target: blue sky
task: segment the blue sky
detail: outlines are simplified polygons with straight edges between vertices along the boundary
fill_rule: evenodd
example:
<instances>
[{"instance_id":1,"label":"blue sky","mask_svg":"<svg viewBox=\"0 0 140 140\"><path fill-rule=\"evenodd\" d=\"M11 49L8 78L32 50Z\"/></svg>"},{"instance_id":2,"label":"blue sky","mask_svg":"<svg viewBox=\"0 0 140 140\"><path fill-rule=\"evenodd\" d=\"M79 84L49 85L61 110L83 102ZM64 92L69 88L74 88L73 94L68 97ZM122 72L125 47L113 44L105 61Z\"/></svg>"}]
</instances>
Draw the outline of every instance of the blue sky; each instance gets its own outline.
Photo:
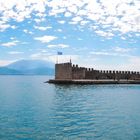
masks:
<instances>
[{"instance_id":1,"label":"blue sky","mask_svg":"<svg viewBox=\"0 0 140 140\"><path fill-rule=\"evenodd\" d=\"M73 63L77 63L81 66L89 67L93 67L97 69L107 69L130 70L140 70L140 0L68 0L1 0L0 3L0 66L2 66L18 60L25 59L37 59L50 61L55 62L56 58L57 51L63 52L63 56L59 56L59 62L67 62L71 58Z\"/></svg>"}]
</instances>

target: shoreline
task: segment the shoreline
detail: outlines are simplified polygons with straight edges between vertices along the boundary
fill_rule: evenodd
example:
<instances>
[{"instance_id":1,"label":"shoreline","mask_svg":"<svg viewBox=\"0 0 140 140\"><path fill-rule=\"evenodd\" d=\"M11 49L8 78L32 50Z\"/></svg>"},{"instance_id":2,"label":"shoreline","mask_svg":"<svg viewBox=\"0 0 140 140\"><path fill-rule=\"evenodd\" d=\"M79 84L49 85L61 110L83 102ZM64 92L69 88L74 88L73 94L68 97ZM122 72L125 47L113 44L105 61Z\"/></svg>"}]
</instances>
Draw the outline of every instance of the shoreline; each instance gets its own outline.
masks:
<instances>
[{"instance_id":1,"label":"shoreline","mask_svg":"<svg viewBox=\"0 0 140 140\"><path fill-rule=\"evenodd\" d=\"M45 82L45 83L56 84L140 84L140 80L108 80L110 79L104 80L97 80L83 79L78 80L74 79L71 80L67 79L69 80L65 79L60 79L58 80L54 79L50 79L50 80Z\"/></svg>"}]
</instances>

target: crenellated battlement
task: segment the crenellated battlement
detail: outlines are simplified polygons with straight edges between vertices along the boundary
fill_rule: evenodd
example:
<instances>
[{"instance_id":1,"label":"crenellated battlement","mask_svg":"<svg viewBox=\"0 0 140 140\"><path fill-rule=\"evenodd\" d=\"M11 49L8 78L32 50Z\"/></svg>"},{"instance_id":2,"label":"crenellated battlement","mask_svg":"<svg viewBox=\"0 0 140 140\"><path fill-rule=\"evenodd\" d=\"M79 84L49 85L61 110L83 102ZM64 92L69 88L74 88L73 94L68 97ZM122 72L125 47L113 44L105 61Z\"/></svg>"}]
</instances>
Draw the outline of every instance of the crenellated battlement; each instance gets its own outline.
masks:
<instances>
[{"instance_id":1,"label":"crenellated battlement","mask_svg":"<svg viewBox=\"0 0 140 140\"><path fill-rule=\"evenodd\" d=\"M56 64L55 67L55 79L97 79L95 80L102 79L112 79L117 80L124 79L131 80L140 79L140 72L134 71L126 71L110 70L98 70L91 68L79 67L77 64L75 65L70 62L66 63Z\"/></svg>"}]
</instances>

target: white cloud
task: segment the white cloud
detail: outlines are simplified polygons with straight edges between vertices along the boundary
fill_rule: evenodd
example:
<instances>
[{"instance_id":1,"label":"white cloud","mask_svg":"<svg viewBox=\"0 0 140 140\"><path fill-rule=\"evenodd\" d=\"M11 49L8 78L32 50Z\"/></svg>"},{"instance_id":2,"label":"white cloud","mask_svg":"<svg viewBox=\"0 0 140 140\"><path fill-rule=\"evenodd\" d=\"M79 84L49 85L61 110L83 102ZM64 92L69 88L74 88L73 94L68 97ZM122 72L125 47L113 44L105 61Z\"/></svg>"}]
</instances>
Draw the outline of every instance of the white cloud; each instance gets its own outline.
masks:
<instances>
[{"instance_id":1,"label":"white cloud","mask_svg":"<svg viewBox=\"0 0 140 140\"><path fill-rule=\"evenodd\" d=\"M81 26L83 26L87 24L88 22L89 24L89 21L85 21L83 19L80 23Z\"/></svg>"},{"instance_id":2,"label":"white cloud","mask_svg":"<svg viewBox=\"0 0 140 140\"><path fill-rule=\"evenodd\" d=\"M38 24L46 20L44 19L46 18L35 18L34 21Z\"/></svg>"},{"instance_id":3,"label":"white cloud","mask_svg":"<svg viewBox=\"0 0 140 140\"><path fill-rule=\"evenodd\" d=\"M65 17L71 17L73 15L69 12L66 12L65 15Z\"/></svg>"},{"instance_id":4,"label":"white cloud","mask_svg":"<svg viewBox=\"0 0 140 140\"><path fill-rule=\"evenodd\" d=\"M43 53L47 53L49 51L45 50L42 49L41 52Z\"/></svg>"},{"instance_id":5,"label":"white cloud","mask_svg":"<svg viewBox=\"0 0 140 140\"><path fill-rule=\"evenodd\" d=\"M17 39L14 37L9 38L12 40L13 40Z\"/></svg>"},{"instance_id":6,"label":"white cloud","mask_svg":"<svg viewBox=\"0 0 140 140\"><path fill-rule=\"evenodd\" d=\"M53 36L49 36L46 35L41 37L36 37L33 39L41 41L43 43L48 43L52 41L57 39L57 37Z\"/></svg>"},{"instance_id":7,"label":"white cloud","mask_svg":"<svg viewBox=\"0 0 140 140\"><path fill-rule=\"evenodd\" d=\"M28 42L21 42L22 45L26 45L30 43Z\"/></svg>"},{"instance_id":8,"label":"white cloud","mask_svg":"<svg viewBox=\"0 0 140 140\"><path fill-rule=\"evenodd\" d=\"M57 59L59 63L69 62L71 58L72 61L76 61L79 60L79 55L67 55L63 53L64 54L60 56L52 54L53 53L46 52L42 52L40 51L39 53L35 53L31 55L30 56L31 59L33 59L46 60L51 62L56 63Z\"/></svg>"},{"instance_id":9,"label":"white cloud","mask_svg":"<svg viewBox=\"0 0 140 140\"><path fill-rule=\"evenodd\" d=\"M111 63L107 63L103 61L105 60L101 60L100 57L93 56L95 57L88 56L88 58L86 58L82 61L80 61L80 57L77 62L77 63L82 66L85 67L89 68L87 67L93 68L99 70L115 70L130 71L140 71L140 57L138 56L130 56L126 58L123 58L127 61L126 62L122 64L120 61L120 63L118 62L113 64ZM91 60L93 61L89 61L89 59Z\"/></svg>"},{"instance_id":10,"label":"white cloud","mask_svg":"<svg viewBox=\"0 0 140 140\"><path fill-rule=\"evenodd\" d=\"M56 45L48 45L48 48L68 48L69 46L70 45L62 44L58 44Z\"/></svg>"},{"instance_id":11,"label":"white cloud","mask_svg":"<svg viewBox=\"0 0 140 140\"><path fill-rule=\"evenodd\" d=\"M117 65L117 67L113 69L117 69L116 68L119 70L123 70L134 71L140 71L140 57L136 56L132 56L128 58L128 62L122 65Z\"/></svg>"},{"instance_id":12,"label":"white cloud","mask_svg":"<svg viewBox=\"0 0 140 140\"><path fill-rule=\"evenodd\" d=\"M18 40L14 40L14 41L3 43L2 42L1 46L8 47L16 46L19 41Z\"/></svg>"},{"instance_id":13,"label":"white cloud","mask_svg":"<svg viewBox=\"0 0 140 140\"><path fill-rule=\"evenodd\" d=\"M58 32L62 32L62 29L57 29Z\"/></svg>"},{"instance_id":14,"label":"white cloud","mask_svg":"<svg viewBox=\"0 0 140 140\"><path fill-rule=\"evenodd\" d=\"M5 66L15 61L7 60L0 60L0 66Z\"/></svg>"},{"instance_id":15,"label":"white cloud","mask_svg":"<svg viewBox=\"0 0 140 140\"><path fill-rule=\"evenodd\" d=\"M80 38L78 38L79 41L80 39L80 41L84 39Z\"/></svg>"},{"instance_id":16,"label":"white cloud","mask_svg":"<svg viewBox=\"0 0 140 140\"><path fill-rule=\"evenodd\" d=\"M24 29L23 32L28 34L32 34L34 33L26 29Z\"/></svg>"},{"instance_id":17,"label":"white cloud","mask_svg":"<svg viewBox=\"0 0 140 140\"><path fill-rule=\"evenodd\" d=\"M24 52L15 51L12 51L8 53L12 55L19 54L23 54Z\"/></svg>"},{"instance_id":18,"label":"white cloud","mask_svg":"<svg viewBox=\"0 0 140 140\"><path fill-rule=\"evenodd\" d=\"M59 22L58 20L58 23L63 24L66 22L64 20L60 20Z\"/></svg>"},{"instance_id":19,"label":"white cloud","mask_svg":"<svg viewBox=\"0 0 140 140\"><path fill-rule=\"evenodd\" d=\"M70 58L72 61L76 61L80 58L79 57L78 55L63 55L59 56L55 55L50 55L49 57L48 55L48 60L53 62L56 63L57 59L59 63L61 63L70 62Z\"/></svg>"},{"instance_id":20,"label":"white cloud","mask_svg":"<svg viewBox=\"0 0 140 140\"><path fill-rule=\"evenodd\" d=\"M140 32L140 8L139 10L140 5L140 1L138 0L119 0L115 1L111 0L103 0L99 1L95 0L82 0L84 1L76 0L78 1L73 0L69 1L61 0L57 1L53 0L49 2L49 6L51 7L53 12L55 11L55 15L58 15L64 13L65 18L66 17L71 18L71 21L68 22L71 24L79 24L79 21L83 22L82 18L86 22L90 22L90 23L91 28L92 26L97 25L98 29L97 32L98 35L104 35L104 37L108 36L112 37L114 33L114 31L118 31L123 34L130 32ZM100 29L100 27L105 29L104 30L104 34L98 32ZM82 26L86 25L84 23L80 25ZM107 29L109 28L113 29L111 31ZM54 9L59 9L59 11L58 12ZM104 28L106 27L108 27L108 28Z\"/></svg>"},{"instance_id":21,"label":"white cloud","mask_svg":"<svg viewBox=\"0 0 140 140\"><path fill-rule=\"evenodd\" d=\"M77 22L82 21L82 18L79 16L75 17L72 19L72 21Z\"/></svg>"},{"instance_id":22,"label":"white cloud","mask_svg":"<svg viewBox=\"0 0 140 140\"><path fill-rule=\"evenodd\" d=\"M34 28L39 30L44 31L48 29L49 29L53 28L49 26L48 27L38 26L34 26Z\"/></svg>"},{"instance_id":23,"label":"white cloud","mask_svg":"<svg viewBox=\"0 0 140 140\"><path fill-rule=\"evenodd\" d=\"M99 35L105 37L110 37L114 36L113 33L109 32L107 32L100 30L96 30L98 31L94 31Z\"/></svg>"},{"instance_id":24,"label":"white cloud","mask_svg":"<svg viewBox=\"0 0 140 140\"><path fill-rule=\"evenodd\" d=\"M127 57L131 57L131 55L127 53L131 50L133 49L127 49L129 48L125 49L118 47L117 47L111 50L106 51L108 50L105 51L94 51L90 52L90 54L95 55L109 56L116 56Z\"/></svg>"},{"instance_id":25,"label":"white cloud","mask_svg":"<svg viewBox=\"0 0 140 140\"><path fill-rule=\"evenodd\" d=\"M0 22L0 32L2 32L6 30L6 29L10 27L10 25L9 24L5 24Z\"/></svg>"},{"instance_id":26,"label":"white cloud","mask_svg":"<svg viewBox=\"0 0 140 140\"><path fill-rule=\"evenodd\" d=\"M12 29L16 29L18 27L14 25L11 26Z\"/></svg>"},{"instance_id":27,"label":"white cloud","mask_svg":"<svg viewBox=\"0 0 140 140\"><path fill-rule=\"evenodd\" d=\"M1 14L0 21L2 21L0 24L0 31L4 31L5 29L10 28L10 27L15 28L14 26L10 25L9 21L14 20L18 22L22 22L26 19L31 19L32 15L34 15L33 20L34 20L38 23L44 21L45 19L46 13L48 13L48 16L53 16L57 17L62 15L62 14L67 18L68 18L68 23L73 24L78 24L81 26L86 26L87 21L90 29L92 29L90 27L97 26L97 29L93 29L99 35L104 35L104 37L106 37L105 33L107 33L107 38L108 36L112 37L115 31L119 31L121 34L125 34L129 32L140 32L140 1L138 0L99 0L101 1L93 0L69 0L53 0L49 1L45 0L9 0L1 0L0 3L0 12ZM59 23L64 24L67 20L66 21L62 20L64 21L58 21ZM99 31L101 30L104 29L104 33L100 33ZM45 30L45 28L40 28L41 30Z\"/></svg>"},{"instance_id":28,"label":"white cloud","mask_svg":"<svg viewBox=\"0 0 140 140\"><path fill-rule=\"evenodd\" d=\"M38 59L39 58L40 59L42 55L41 53L35 53L30 56L30 57L34 59Z\"/></svg>"},{"instance_id":29,"label":"white cloud","mask_svg":"<svg viewBox=\"0 0 140 140\"><path fill-rule=\"evenodd\" d=\"M21 22L28 18L31 18L33 12L36 12L35 16L39 18L40 19L44 17L45 15L47 1L45 0L27 0L29 1L23 0L1 0L0 3L1 22L2 21L4 21L5 23L5 29L6 27L6 21L8 24L8 21L12 20L10 19L17 21L17 22ZM3 27L4 29L4 24ZM14 29L14 26L13 27Z\"/></svg>"},{"instance_id":30,"label":"white cloud","mask_svg":"<svg viewBox=\"0 0 140 140\"><path fill-rule=\"evenodd\" d=\"M129 59L129 64L128 64L125 66L127 69L140 71L140 57L134 56Z\"/></svg>"},{"instance_id":31,"label":"white cloud","mask_svg":"<svg viewBox=\"0 0 140 140\"><path fill-rule=\"evenodd\" d=\"M65 36L63 36L63 39L67 39L67 37Z\"/></svg>"},{"instance_id":32,"label":"white cloud","mask_svg":"<svg viewBox=\"0 0 140 140\"><path fill-rule=\"evenodd\" d=\"M115 52L126 53L134 50L136 48L124 48L118 47L114 47L113 49Z\"/></svg>"},{"instance_id":33,"label":"white cloud","mask_svg":"<svg viewBox=\"0 0 140 140\"><path fill-rule=\"evenodd\" d=\"M70 24L74 25L78 23L74 21L70 21L69 24Z\"/></svg>"},{"instance_id":34,"label":"white cloud","mask_svg":"<svg viewBox=\"0 0 140 140\"><path fill-rule=\"evenodd\" d=\"M112 56L117 56L119 54L115 53L105 52L102 51L98 52L93 51L95 52L90 52L90 54L99 55Z\"/></svg>"},{"instance_id":35,"label":"white cloud","mask_svg":"<svg viewBox=\"0 0 140 140\"><path fill-rule=\"evenodd\" d=\"M18 28L16 27L18 26L12 25L11 25L8 23L7 25L6 21L0 21L0 32L2 32L9 28L14 29Z\"/></svg>"},{"instance_id":36,"label":"white cloud","mask_svg":"<svg viewBox=\"0 0 140 140\"><path fill-rule=\"evenodd\" d=\"M136 36L139 37L140 35L140 33L136 33Z\"/></svg>"},{"instance_id":37,"label":"white cloud","mask_svg":"<svg viewBox=\"0 0 140 140\"><path fill-rule=\"evenodd\" d=\"M122 40L126 40L126 38L122 36L121 37Z\"/></svg>"},{"instance_id":38,"label":"white cloud","mask_svg":"<svg viewBox=\"0 0 140 140\"><path fill-rule=\"evenodd\" d=\"M52 60L49 60L49 57L52 56L52 53L45 51L39 51L41 52L31 54L30 57L32 59L45 60L50 61Z\"/></svg>"},{"instance_id":39,"label":"white cloud","mask_svg":"<svg viewBox=\"0 0 140 140\"><path fill-rule=\"evenodd\" d=\"M71 12L72 14L76 14L78 10L78 7L77 7L77 2L76 5L73 4L73 2L69 3L70 4L69 6L67 5L67 10L68 10L68 12ZM68 4L68 3L67 4Z\"/></svg>"}]
</instances>

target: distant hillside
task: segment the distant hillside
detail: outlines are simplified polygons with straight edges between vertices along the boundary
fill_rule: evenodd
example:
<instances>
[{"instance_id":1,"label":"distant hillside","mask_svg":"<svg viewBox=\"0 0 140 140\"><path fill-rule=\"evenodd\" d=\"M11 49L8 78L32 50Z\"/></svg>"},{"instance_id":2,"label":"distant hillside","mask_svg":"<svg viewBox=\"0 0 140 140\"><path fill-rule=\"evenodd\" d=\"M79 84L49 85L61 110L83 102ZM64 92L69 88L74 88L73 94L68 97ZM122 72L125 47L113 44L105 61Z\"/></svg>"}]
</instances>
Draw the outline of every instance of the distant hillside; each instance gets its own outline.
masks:
<instances>
[{"instance_id":1,"label":"distant hillside","mask_svg":"<svg viewBox=\"0 0 140 140\"><path fill-rule=\"evenodd\" d=\"M21 72L16 70L10 69L6 67L0 67L0 75L16 75L23 74Z\"/></svg>"},{"instance_id":2,"label":"distant hillside","mask_svg":"<svg viewBox=\"0 0 140 140\"><path fill-rule=\"evenodd\" d=\"M32 75L54 75L54 64L46 61L38 60L21 60L16 62L15 62L8 65L4 67L1 67L0 70L0 74L8 74L6 75L10 74L14 75L15 74Z\"/></svg>"},{"instance_id":3,"label":"distant hillside","mask_svg":"<svg viewBox=\"0 0 140 140\"><path fill-rule=\"evenodd\" d=\"M13 63L8 65L7 67L13 69L20 70L22 70L25 69L23 70L28 69L34 69L38 68L43 67L53 68L54 66L54 64L53 63L42 60L19 60L21 61L17 61Z\"/></svg>"}]
</instances>

